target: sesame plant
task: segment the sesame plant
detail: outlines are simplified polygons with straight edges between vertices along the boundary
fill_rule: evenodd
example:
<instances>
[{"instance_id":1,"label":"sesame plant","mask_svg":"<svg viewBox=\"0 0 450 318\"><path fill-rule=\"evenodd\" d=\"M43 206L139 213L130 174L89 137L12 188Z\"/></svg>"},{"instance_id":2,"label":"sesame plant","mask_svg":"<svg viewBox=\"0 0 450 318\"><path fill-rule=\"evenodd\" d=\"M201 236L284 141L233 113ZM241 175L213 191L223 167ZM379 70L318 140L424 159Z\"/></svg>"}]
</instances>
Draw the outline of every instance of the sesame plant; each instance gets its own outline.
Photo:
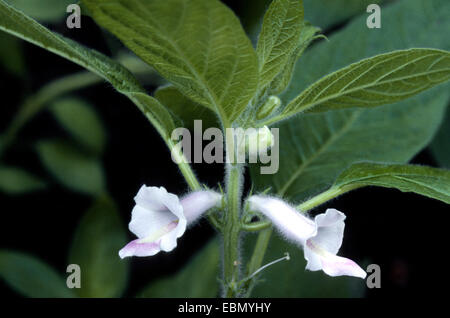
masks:
<instances>
[{"instance_id":1,"label":"sesame plant","mask_svg":"<svg viewBox=\"0 0 450 318\"><path fill-rule=\"evenodd\" d=\"M260 285L271 286L270 276L261 282L268 264L264 263L274 230L295 249L279 260L297 257L303 253L308 271L323 271L332 281L337 276L366 277L366 271L354 261L338 255L343 239L345 214L335 209L320 210L322 205L350 191L367 186L385 187L414 193L450 204L450 171L443 169L408 164L409 160L429 143L440 125L449 99L450 57L448 37L436 35L449 24L444 14L450 10L448 1L398 1L383 12L383 23L403 30L403 42L386 38L380 30L380 36L370 36L363 19L357 19L336 35L326 38L314 22L305 20L302 0L272 0L266 11L254 45L233 12L218 0L81 0L81 10L114 36L169 83L159 88L153 96L148 93L134 75L137 65L110 58L52 31L4 1L0 0L0 29L63 57L100 77L132 101L159 134L174 158L189 190L182 189L176 194L170 193L160 184L143 185L135 196L129 229L137 237L115 252L117 260L132 256L145 257L173 250L187 229L201 218L207 219L220 235L220 241L209 244L188 270L205 266L204 289L218 285L222 297L248 297ZM225 178L214 188L207 188L198 178L172 134L177 127L188 126L192 118L215 123L225 136L223 147L226 153ZM241 155L247 158L255 154L251 145L261 148L279 147L279 169L275 173L263 174L258 164L249 165L232 160ZM410 23L410 19L397 19L405 9L411 15L421 13L425 9L443 17L432 23ZM229 128L260 129L243 143L235 135L225 134ZM253 189L244 193L244 173L248 168ZM221 266L206 267L207 259L221 255ZM245 233L258 233L251 247L244 243ZM83 73L82 84L95 81L90 73ZM282 256L286 250L271 246L271 252ZM268 128L279 128L278 139ZM11 140L2 140L1 146L4 150ZM196 275L189 271L183 279ZM316 212L314 218L309 214L314 208Z\"/></svg>"}]
</instances>

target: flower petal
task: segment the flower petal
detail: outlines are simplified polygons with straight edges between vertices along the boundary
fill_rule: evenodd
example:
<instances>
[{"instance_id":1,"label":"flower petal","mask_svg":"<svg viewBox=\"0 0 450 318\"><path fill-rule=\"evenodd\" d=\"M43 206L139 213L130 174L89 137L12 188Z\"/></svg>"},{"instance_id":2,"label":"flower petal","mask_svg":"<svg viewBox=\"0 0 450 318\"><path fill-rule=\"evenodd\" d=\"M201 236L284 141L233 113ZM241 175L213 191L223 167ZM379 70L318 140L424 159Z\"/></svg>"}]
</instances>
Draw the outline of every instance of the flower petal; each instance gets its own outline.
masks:
<instances>
[{"instance_id":1,"label":"flower petal","mask_svg":"<svg viewBox=\"0 0 450 318\"><path fill-rule=\"evenodd\" d=\"M186 228L186 220L183 220L184 223L182 225L173 223L168 225L166 229L168 233L161 237L160 242L160 247L162 251L168 252L172 251L177 245L177 238L181 237L184 233Z\"/></svg>"},{"instance_id":2,"label":"flower petal","mask_svg":"<svg viewBox=\"0 0 450 318\"><path fill-rule=\"evenodd\" d=\"M132 219L129 224L130 231L134 233L139 239L143 239L148 238L153 235L155 238L159 238L161 235L158 236L157 233L160 233L163 228L174 222L180 220L177 216L173 214L169 211L157 211L147 210L137 205L133 208L132 215ZM161 234L164 235L165 231Z\"/></svg>"},{"instance_id":3,"label":"flower petal","mask_svg":"<svg viewBox=\"0 0 450 318\"><path fill-rule=\"evenodd\" d=\"M313 246L308 246L308 242L304 247L304 257L307 262L305 269L312 271L317 271L322 270L322 264L320 255L315 250L311 248Z\"/></svg>"},{"instance_id":4,"label":"flower petal","mask_svg":"<svg viewBox=\"0 0 450 318\"><path fill-rule=\"evenodd\" d=\"M325 213L317 215L313 221L300 213L281 199L261 196L251 196L248 200L251 209L260 212L269 218L280 232L288 239L301 244L304 249L304 256L307 261L306 269L313 271L323 270L327 274L331 276L339 276L344 275L365 278L367 273L350 259L344 258L336 255L340 248L342 243L345 225L344 221L346 217L343 213L335 209L328 209Z\"/></svg>"},{"instance_id":5,"label":"flower petal","mask_svg":"<svg viewBox=\"0 0 450 318\"><path fill-rule=\"evenodd\" d=\"M183 212L183 208L177 196L168 192L162 187L159 188L142 186L135 198L136 204L132 212L132 218L129 224L129 228L139 239L131 242L119 252L120 257L135 256L152 256L162 250L167 252L173 250L177 245L176 240L184 234L187 222Z\"/></svg>"},{"instance_id":6,"label":"flower petal","mask_svg":"<svg viewBox=\"0 0 450 318\"><path fill-rule=\"evenodd\" d=\"M320 227L326 227L333 226L337 223L343 222L346 218L345 214L335 209L331 208L327 209L325 213L320 214L315 217L315 220L316 224Z\"/></svg>"},{"instance_id":7,"label":"flower petal","mask_svg":"<svg viewBox=\"0 0 450 318\"><path fill-rule=\"evenodd\" d=\"M126 257L135 256L152 256L156 254L161 250L160 248L160 244L157 242L151 242L143 243L138 239L139 240L134 240L129 243L123 248L119 251L119 255L122 259Z\"/></svg>"},{"instance_id":8,"label":"flower petal","mask_svg":"<svg viewBox=\"0 0 450 318\"><path fill-rule=\"evenodd\" d=\"M330 254L326 257L321 257L322 267L323 271L327 274L334 277L337 276L352 276L361 278L365 280L367 273L358 265L353 261L349 259L335 255Z\"/></svg>"},{"instance_id":9,"label":"flower petal","mask_svg":"<svg viewBox=\"0 0 450 318\"><path fill-rule=\"evenodd\" d=\"M309 239L304 247L304 255L307 262L306 269L313 271L323 270L327 274L334 277L337 276L352 276L359 277L364 279L367 275L366 272L353 261L349 259L342 257L336 255L327 251L320 246L316 245L314 241L311 239Z\"/></svg>"},{"instance_id":10,"label":"flower petal","mask_svg":"<svg viewBox=\"0 0 450 318\"><path fill-rule=\"evenodd\" d=\"M132 218L129 224L129 228L139 239L133 241L126 245L119 253L120 257L135 256L151 256L156 254L160 251L171 252L177 245L177 239L184 234L188 221L192 222L199 218L204 212L217 205L221 200L221 195L212 191L198 191L189 194L180 201L176 195L167 192L166 188L160 187L148 187L144 185L140 189L135 198L136 205L132 211Z\"/></svg>"},{"instance_id":11,"label":"flower petal","mask_svg":"<svg viewBox=\"0 0 450 318\"><path fill-rule=\"evenodd\" d=\"M132 212L132 219L129 225L129 229L139 238L149 241L149 237L160 232L160 229L164 228L173 222L178 220L177 237L181 236L184 232L186 225L186 221L183 212L183 208L177 196L167 192L165 188L147 187L145 185L140 188L135 198L136 204Z\"/></svg>"},{"instance_id":12,"label":"flower petal","mask_svg":"<svg viewBox=\"0 0 450 318\"><path fill-rule=\"evenodd\" d=\"M184 219L174 221L158 229L147 237L135 240L129 243L119 252L119 256L122 258L130 256L153 256L161 251L170 252L177 246L177 238L183 235L186 228L186 222Z\"/></svg>"},{"instance_id":13,"label":"flower petal","mask_svg":"<svg viewBox=\"0 0 450 318\"><path fill-rule=\"evenodd\" d=\"M344 221L346 217L343 213L335 209L327 209L325 213L320 214L315 217L315 222L317 229L315 236L311 238L315 245L319 246L323 249L333 254L337 254L342 244L344 232L345 225Z\"/></svg>"},{"instance_id":14,"label":"flower petal","mask_svg":"<svg viewBox=\"0 0 450 318\"><path fill-rule=\"evenodd\" d=\"M195 221L204 213L210 209L218 205L221 201L222 196L216 192L210 191L197 191L189 194L182 198L180 202L183 208L184 215L187 220L188 224L189 224Z\"/></svg>"},{"instance_id":15,"label":"flower petal","mask_svg":"<svg viewBox=\"0 0 450 318\"><path fill-rule=\"evenodd\" d=\"M182 213L182 209L179 204L179 200L177 195L170 193L163 187L148 187L145 185L143 185L138 192L134 199L137 205L147 210L160 211L170 210L179 217Z\"/></svg>"}]
</instances>

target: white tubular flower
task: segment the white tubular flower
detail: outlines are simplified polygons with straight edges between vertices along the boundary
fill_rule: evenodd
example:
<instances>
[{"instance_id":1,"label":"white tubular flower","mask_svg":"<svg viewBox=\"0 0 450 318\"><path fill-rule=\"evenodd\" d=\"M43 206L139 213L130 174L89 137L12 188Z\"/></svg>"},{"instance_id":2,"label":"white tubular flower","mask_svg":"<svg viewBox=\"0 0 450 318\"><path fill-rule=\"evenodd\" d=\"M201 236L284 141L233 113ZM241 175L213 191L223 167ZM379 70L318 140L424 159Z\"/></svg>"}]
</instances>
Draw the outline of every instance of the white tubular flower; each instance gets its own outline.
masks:
<instances>
[{"instance_id":1,"label":"white tubular flower","mask_svg":"<svg viewBox=\"0 0 450 318\"><path fill-rule=\"evenodd\" d=\"M317 215L313 220L300 213L281 199L261 196L251 196L248 201L252 210L260 212L269 218L282 235L287 239L303 246L305 259L307 260L306 269L313 271L323 270L327 274L331 276L353 276L364 279L367 273L353 261L336 255L341 247L345 225L344 221L346 217L343 213L335 209L328 209L325 213Z\"/></svg>"},{"instance_id":2,"label":"white tubular flower","mask_svg":"<svg viewBox=\"0 0 450 318\"><path fill-rule=\"evenodd\" d=\"M132 241L119 251L119 256L123 258L131 256L152 256L161 251L170 252L177 246L177 239L183 235L186 229L187 225L198 219L203 213L219 204L221 200L221 195L212 191L202 191L192 192L180 200L177 195L168 193L164 187L148 187L144 185L140 189L135 198L136 204L132 211L132 218L129 224L129 230L139 238Z\"/></svg>"}]
</instances>

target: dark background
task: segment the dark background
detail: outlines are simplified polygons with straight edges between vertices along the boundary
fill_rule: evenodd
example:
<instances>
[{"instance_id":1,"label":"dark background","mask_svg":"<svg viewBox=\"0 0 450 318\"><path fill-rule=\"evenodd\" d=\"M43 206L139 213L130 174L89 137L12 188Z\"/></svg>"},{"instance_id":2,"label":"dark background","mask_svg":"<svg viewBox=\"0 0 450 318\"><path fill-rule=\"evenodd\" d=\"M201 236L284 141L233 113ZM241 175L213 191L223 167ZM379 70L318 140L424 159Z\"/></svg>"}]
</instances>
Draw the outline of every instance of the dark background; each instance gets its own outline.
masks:
<instances>
[{"instance_id":1,"label":"dark background","mask_svg":"<svg viewBox=\"0 0 450 318\"><path fill-rule=\"evenodd\" d=\"M345 212L348 216L342 254L357 261L366 260L380 265L382 270L382 289L368 291L368 297L435 296L447 280L447 222L442 219L449 210L444 203L416 195L381 188L365 188L353 192L333 201L332 206ZM92 102L101 117L108 133L108 143L103 158L109 192L119 206L124 225L128 223L134 203L132 198L142 184L153 185L163 185L169 192L178 193L188 190L166 147L148 121L130 101L114 91L110 85L102 84L75 93ZM60 272L65 272L68 249L75 229L83 213L92 203L92 197L74 193L54 181L48 190L17 197L0 194L0 247L28 252L49 263ZM30 44L23 44L28 68L26 79L22 81L0 70L0 86L2 91L0 113L0 131L4 131L23 99L51 80L82 69L74 64ZM162 253L151 258L133 258L131 267L132 277L126 296L133 296L149 282L163 275L173 273L189 260L190 256L214 235L214 230L205 222L201 222L194 230L188 231L179 243L179 247L169 254ZM62 136L66 134L47 112L41 112L23 129L16 143L3 158L5 163L26 167L38 176L48 177L33 150L33 142L47 137ZM51 27L56 31L111 56L110 44L105 39L105 34L88 18L84 18L82 29L69 31L63 23ZM223 179L223 167L219 165L197 165L193 166L201 182L213 187ZM428 151L424 150L413 159L413 163L437 166ZM0 293L4 296L20 296L0 281ZM226 1L239 14L242 9L237 1ZM340 25L324 33L340 29ZM245 188L249 188L248 174ZM156 87L147 87L150 92Z\"/></svg>"}]
</instances>

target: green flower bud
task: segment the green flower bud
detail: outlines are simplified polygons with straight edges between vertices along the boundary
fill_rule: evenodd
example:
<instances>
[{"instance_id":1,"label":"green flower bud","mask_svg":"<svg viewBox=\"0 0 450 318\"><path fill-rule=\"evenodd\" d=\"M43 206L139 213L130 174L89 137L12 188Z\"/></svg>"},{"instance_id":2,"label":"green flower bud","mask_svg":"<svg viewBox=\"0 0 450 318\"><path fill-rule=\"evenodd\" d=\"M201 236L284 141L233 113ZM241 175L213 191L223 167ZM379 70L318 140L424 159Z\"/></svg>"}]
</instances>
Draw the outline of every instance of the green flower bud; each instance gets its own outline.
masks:
<instances>
[{"instance_id":1,"label":"green flower bud","mask_svg":"<svg viewBox=\"0 0 450 318\"><path fill-rule=\"evenodd\" d=\"M261 108L258 112L256 116L258 120L262 119L268 116L281 105L281 101L279 97L273 95L269 97L267 101Z\"/></svg>"}]
</instances>

